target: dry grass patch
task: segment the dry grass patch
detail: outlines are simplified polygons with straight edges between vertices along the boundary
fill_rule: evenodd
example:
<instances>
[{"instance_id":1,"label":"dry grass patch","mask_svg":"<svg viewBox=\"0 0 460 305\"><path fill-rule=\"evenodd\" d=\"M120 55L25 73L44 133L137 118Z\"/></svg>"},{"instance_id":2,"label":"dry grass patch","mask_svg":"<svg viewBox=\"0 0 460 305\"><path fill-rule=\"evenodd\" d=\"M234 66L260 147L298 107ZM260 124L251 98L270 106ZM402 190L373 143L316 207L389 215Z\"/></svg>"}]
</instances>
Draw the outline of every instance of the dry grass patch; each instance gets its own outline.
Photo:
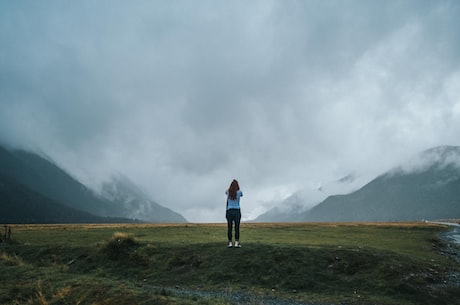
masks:
<instances>
[{"instance_id":1,"label":"dry grass patch","mask_svg":"<svg viewBox=\"0 0 460 305\"><path fill-rule=\"evenodd\" d=\"M20 266L24 265L24 263L22 259L15 254L9 254L5 252L2 252L0 255L0 260L4 262L5 262L6 265L13 266Z\"/></svg>"}]
</instances>

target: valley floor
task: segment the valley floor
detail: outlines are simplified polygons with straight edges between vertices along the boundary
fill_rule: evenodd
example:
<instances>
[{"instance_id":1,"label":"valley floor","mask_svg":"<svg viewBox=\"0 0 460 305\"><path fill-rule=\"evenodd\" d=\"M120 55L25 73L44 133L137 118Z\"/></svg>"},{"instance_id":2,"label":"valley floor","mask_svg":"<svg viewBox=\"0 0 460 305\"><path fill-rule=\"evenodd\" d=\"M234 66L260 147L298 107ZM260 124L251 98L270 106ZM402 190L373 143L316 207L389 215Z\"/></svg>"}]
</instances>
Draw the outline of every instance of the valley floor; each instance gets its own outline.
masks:
<instances>
[{"instance_id":1,"label":"valley floor","mask_svg":"<svg viewBox=\"0 0 460 305\"><path fill-rule=\"evenodd\" d=\"M451 258L459 257L460 248L449 240L456 231L449 230L445 225L421 223L280 223L254 224L244 223L241 229L243 245L241 249L227 249L225 244L226 224L189 224L167 225L128 224L108 225L12 225L12 241L0 245L0 304L116 304L120 305L175 304L193 305L200 304L226 305L231 304L277 304L284 305L351 304L414 305L424 304L449 305L460 304L460 264Z\"/></svg>"}]
</instances>

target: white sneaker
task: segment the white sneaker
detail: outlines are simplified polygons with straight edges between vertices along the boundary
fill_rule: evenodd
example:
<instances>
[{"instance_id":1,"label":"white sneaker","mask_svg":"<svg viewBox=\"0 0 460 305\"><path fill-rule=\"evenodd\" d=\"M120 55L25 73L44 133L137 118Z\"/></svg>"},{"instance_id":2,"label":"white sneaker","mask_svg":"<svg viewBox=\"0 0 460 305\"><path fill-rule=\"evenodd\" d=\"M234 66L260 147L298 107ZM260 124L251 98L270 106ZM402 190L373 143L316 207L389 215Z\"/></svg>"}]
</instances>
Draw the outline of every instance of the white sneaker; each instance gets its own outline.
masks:
<instances>
[{"instance_id":1,"label":"white sneaker","mask_svg":"<svg viewBox=\"0 0 460 305\"><path fill-rule=\"evenodd\" d=\"M233 246L232 242L229 242L227 247L230 248L234 247Z\"/></svg>"},{"instance_id":2,"label":"white sneaker","mask_svg":"<svg viewBox=\"0 0 460 305\"><path fill-rule=\"evenodd\" d=\"M236 243L235 241L235 248L241 248L241 244L237 241Z\"/></svg>"}]
</instances>

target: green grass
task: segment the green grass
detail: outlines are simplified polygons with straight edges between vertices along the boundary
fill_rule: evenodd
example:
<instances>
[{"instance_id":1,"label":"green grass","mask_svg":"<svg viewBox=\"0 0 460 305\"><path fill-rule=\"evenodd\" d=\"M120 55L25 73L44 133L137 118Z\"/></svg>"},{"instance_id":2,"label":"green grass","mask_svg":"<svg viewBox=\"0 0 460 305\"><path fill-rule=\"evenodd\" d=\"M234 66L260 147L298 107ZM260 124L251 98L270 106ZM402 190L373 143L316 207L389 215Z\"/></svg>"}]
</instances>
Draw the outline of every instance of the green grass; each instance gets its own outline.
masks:
<instances>
[{"instance_id":1,"label":"green grass","mask_svg":"<svg viewBox=\"0 0 460 305\"><path fill-rule=\"evenodd\" d=\"M18 225L13 227L13 243L1 246L0 263L0 304L230 304L223 299L206 299L174 293L174 287L195 290L223 291L227 293L240 292L328 304L459 304L460 287L448 285L444 281L448 272L460 272L459 265L438 252L441 243L437 237L445 228L433 225L396 223L392 224L243 224L241 230L243 247L239 249L226 249L226 224L138 225Z\"/></svg>"}]
</instances>

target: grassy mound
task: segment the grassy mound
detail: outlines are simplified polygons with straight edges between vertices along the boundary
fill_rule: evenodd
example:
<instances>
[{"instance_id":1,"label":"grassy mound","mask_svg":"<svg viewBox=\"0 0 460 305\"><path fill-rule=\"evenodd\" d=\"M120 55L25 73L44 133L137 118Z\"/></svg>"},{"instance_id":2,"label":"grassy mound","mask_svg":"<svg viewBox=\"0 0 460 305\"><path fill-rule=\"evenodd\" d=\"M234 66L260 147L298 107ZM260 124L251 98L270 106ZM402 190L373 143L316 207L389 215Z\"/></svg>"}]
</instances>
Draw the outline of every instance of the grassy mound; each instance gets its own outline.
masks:
<instances>
[{"instance_id":1,"label":"grassy mound","mask_svg":"<svg viewBox=\"0 0 460 305\"><path fill-rule=\"evenodd\" d=\"M132 236L127 233L123 232L115 232L108 242L103 246L102 250L109 258L113 260L124 259L129 259L130 255L140 246L139 242Z\"/></svg>"},{"instance_id":2,"label":"grassy mound","mask_svg":"<svg viewBox=\"0 0 460 305\"><path fill-rule=\"evenodd\" d=\"M104 269L111 277L120 276L131 281L147 283L152 286L187 287L197 289L220 290L228 289L245 290L249 289L256 292L275 291L286 297L296 297L300 294L319 296L336 296L343 301L376 300L391 303L392 298L410 304L449 304L451 295L444 300L436 287L430 285L443 282L443 275L448 271L445 267L428 262L415 260L389 252L369 249L335 247L275 246L267 244L246 244L242 249L228 249L221 244L212 243L178 246L169 248L144 245L140 246L127 257L120 258L116 264L108 262L101 256L98 266L104 265ZM74 270L84 267L88 263L83 261Z\"/></svg>"}]
</instances>

